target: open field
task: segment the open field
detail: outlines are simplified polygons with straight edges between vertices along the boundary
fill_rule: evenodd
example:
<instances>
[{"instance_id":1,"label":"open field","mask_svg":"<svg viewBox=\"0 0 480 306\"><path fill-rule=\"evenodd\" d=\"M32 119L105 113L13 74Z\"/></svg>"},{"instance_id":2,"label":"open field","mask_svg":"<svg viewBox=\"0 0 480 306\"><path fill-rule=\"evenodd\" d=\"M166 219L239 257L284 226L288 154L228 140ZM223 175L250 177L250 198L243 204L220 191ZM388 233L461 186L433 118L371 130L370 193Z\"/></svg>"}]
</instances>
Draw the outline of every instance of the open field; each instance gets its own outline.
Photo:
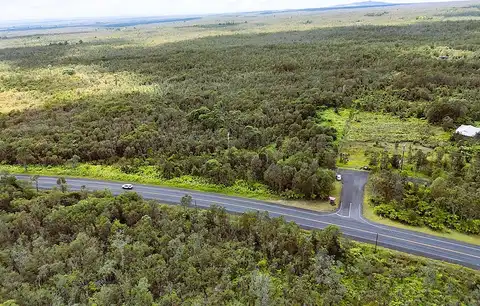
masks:
<instances>
[{"instance_id":1,"label":"open field","mask_svg":"<svg viewBox=\"0 0 480 306\"><path fill-rule=\"evenodd\" d=\"M402 119L389 114L365 112L359 112L357 111L347 125L348 120L346 116L336 116L335 126L345 125L341 130L348 130L341 140L340 152L346 153L350 156L348 163L337 162L340 167L358 169L369 164L369 159L365 153L373 150L380 151L385 150L392 152L402 153L402 149L404 145L409 149L414 150L420 149L427 152L438 146L450 146L449 139L452 133L443 131L441 127L431 125L425 120L413 118L408 118ZM422 176L412 171L411 175ZM406 163L405 168L409 169L410 165Z\"/></svg>"},{"instance_id":2,"label":"open field","mask_svg":"<svg viewBox=\"0 0 480 306\"><path fill-rule=\"evenodd\" d=\"M347 142L386 143L413 143L421 145L425 147L435 147L445 145L449 140L452 133L444 132L441 127L431 125L425 120L410 118L402 119L386 114L379 113L359 112L354 117L350 124L349 131L345 138Z\"/></svg>"}]
</instances>

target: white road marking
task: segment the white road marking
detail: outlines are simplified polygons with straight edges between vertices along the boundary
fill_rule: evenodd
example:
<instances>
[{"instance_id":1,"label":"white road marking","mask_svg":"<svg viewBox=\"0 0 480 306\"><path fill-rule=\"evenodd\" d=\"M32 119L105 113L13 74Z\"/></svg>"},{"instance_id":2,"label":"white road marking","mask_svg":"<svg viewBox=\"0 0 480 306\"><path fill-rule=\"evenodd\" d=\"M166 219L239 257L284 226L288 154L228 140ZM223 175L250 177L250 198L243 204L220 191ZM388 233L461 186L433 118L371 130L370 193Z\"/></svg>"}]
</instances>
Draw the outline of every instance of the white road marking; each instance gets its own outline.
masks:
<instances>
[{"instance_id":1,"label":"white road marking","mask_svg":"<svg viewBox=\"0 0 480 306\"><path fill-rule=\"evenodd\" d=\"M431 248L439 249L444 251L448 251L467 256L480 259L480 256L477 256L465 253L436 246L410 240L387 235L378 233L379 237L382 236L387 238L394 239L420 245ZM316 223L331 225L336 225L336 224L328 222L312 219L291 215L274 212L272 213L276 214L286 216L296 219L304 220ZM225 207L231 206L243 208L252 211L251 207L241 205L222 202L212 202L212 204L221 204ZM361 229L340 225L340 227L371 234L376 235L377 233ZM162 195L164 194L152 193L148 192L146 193L157 195ZM258 209L253 209L254 210L258 211Z\"/></svg>"},{"instance_id":2,"label":"white road marking","mask_svg":"<svg viewBox=\"0 0 480 306\"><path fill-rule=\"evenodd\" d=\"M402 231L397 231L388 227L384 227L373 224L363 218L360 212L360 220L371 226L392 232L396 232L414 237L435 241L459 247L462 247L478 251L479 249L450 242L432 238L417 235ZM479 256L469 254L449 249L414 241L407 239L395 237L383 234L378 235L395 240L405 241L411 243L421 245L430 248L438 249L459 254L466 256L480 259ZM334 223L311 219L299 216L291 215L273 211L272 213L277 215L291 217L291 218L329 225L337 225ZM265 204L261 202L257 202L233 198L236 201L247 203L251 203L260 206L264 206L283 209L289 211L299 212L298 210L291 209L282 206ZM227 207L230 206L242 208L250 211L254 210L259 212L259 209L255 209L247 206L222 202L208 200L204 202L211 201L212 204L222 204ZM347 226L338 225L341 227L352 230L366 233L374 235L378 233ZM143 193L165 196L179 197L179 194L170 194L166 190L162 193L146 192ZM232 200L232 198L223 197L214 195L210 195L203 193L197 193L193 192L189 194L194 194L202 196L209 197ZM337 213L327 214L321 214L309 213L301 210L300 213L311 215L318 217L335 215L342 216ZM111 185L115 183L104 183L97 181L86 181L98 185L105 185L111 188ZM42 180L51 180L56 182L56 179L43 177ZM461 261L457 259L450 258L446 256L441 256L457 262ZM141 186L146 189L156 187ZM349 211L349 217L350 215L351 203L350 202ZM422 252L426 254L433 254L426 252ZM178 192L182 191L180 188Z\"/></svg>"},{"instance_id":3,"label":"white road marking","mask_svg":"<svg viewBox=\"0 0 480 306\"><path fill-rule=\"evenodd\" d=\"M232 200L245 203L249 203L254 204L260 206L264 206L274 208L278 208L293 212L300 212L300 213L317 217L320 216L334 215L336 213L323 213L319 212L317 213L294 209L288 207L280 204L269 204L263 201L252 201L234 197L228 198L230 197L225 197L207 193L200 193L193 191L191 192L186 190L178 189L179 193L180 192L184 191L192 196L197 195L205 197L215 198L227 200ZM138 189L139 188L148 189L162 189L162 192L167 193L169 192L167 188L159 186L160 187L152 187L143 185L139 185ZM108 183L97 181L90 181L97 185L102 185L106 186L111 187L112 184L116 184L116 182ZM56 179L43 177L42 179L50 179L56 183ZM67 185L69 183L67 177ZM118 183L120 188L121 183Z\"/></svg>"},{"instance_id":4,"label":"white road marking","mask_svg":"<svg viewBox=\"0 0 480 306\"><path fill-rule=\"evenodd\" d=\"M398 233L415 237L426 239L437 242L453 245L458 247L459 246L463 248L471 249L472 250L479 251L480 253L480 247L470 246L455 243L444 240L436 239L437 238L432 238L405 231L399 231L387 226L377 225L369 221L362 216L362 213L360 213L360 219L362 222L367 224L373 227L388 231L394 233ZM362 207L363 209L362 204L360 208L363 212Z\"/></svg>"}]
</instances>

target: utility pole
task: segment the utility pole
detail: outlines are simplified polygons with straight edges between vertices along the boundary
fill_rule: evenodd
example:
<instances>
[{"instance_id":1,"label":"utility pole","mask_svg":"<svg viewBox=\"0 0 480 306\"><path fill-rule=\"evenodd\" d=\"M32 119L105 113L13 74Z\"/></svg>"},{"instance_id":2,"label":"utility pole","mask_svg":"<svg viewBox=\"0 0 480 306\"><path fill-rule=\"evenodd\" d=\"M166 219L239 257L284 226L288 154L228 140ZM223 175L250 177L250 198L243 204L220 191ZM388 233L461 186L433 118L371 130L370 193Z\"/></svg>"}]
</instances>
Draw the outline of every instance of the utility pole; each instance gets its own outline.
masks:
<instances>
[{"instance_id":1,"label":"utility pole","mask_svg":"<svg viewBox=\"0 0 480 306\"><path fill-rule=\"evenodd\" d=\"M377 251L378 239L379 236L377 232L376 237L375 248L374 253L378 252Z\"/></svg>"},{"instance_id":2,"label":"utility pole","mask_svg":"<svg viewBox=\"0 0 480 306\"><path fill-rule=\"evenodd\" d=\"M406 143L404 143L403 146L402 160L401 169L403 171L404 162L405 154Z\"/></svg>"}]
</instances>

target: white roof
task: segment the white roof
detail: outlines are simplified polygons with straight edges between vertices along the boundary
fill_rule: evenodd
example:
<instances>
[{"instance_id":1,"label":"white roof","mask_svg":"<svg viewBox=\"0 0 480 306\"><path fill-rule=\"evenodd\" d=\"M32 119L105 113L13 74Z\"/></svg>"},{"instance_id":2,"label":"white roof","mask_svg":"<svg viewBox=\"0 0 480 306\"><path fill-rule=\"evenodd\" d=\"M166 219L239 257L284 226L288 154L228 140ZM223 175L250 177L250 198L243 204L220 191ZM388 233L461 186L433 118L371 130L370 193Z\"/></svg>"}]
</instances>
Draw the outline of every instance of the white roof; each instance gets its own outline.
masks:
<instances>
[{"instance_id":1,"label":"white roof","mask_svg":"<svg viewBox=\"0 0 480 306\"><path fill-rule=\"evenodd\" d=\"M480 128L475 127L470 125L461 125L456 131L456 133L463 135L463 136L472 137L476 136L479 132L480 134Z\"/></svg>"}]
</instances>

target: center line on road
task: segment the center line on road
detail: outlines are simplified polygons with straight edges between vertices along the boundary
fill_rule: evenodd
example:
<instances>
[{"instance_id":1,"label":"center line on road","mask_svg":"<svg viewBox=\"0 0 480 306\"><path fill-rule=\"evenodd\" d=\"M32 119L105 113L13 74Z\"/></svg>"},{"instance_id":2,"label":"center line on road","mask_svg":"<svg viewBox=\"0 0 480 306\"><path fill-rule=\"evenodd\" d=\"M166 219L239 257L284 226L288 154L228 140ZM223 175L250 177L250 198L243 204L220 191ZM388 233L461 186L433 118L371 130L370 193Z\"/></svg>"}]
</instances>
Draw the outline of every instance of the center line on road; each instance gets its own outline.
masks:
<instances>
[{"instance_id":1,"label":"center line on road","mask_svg":"<svg viewBox=\"0 0 480 306\"><path fill-rule=\"evenodd\" d=\"M449 249L423 243L401 238L396 237L379 233L379 236L383 236L383 237L407 242L424 246L424 247L437 249L451 252L459 254L466 256L480 259L480 256L477 256ZM286 214L278 213L272 212L281 216L285 216L297 219L304 220L317 223L331 225L336 225L333 223L307 218ZM248 210L253 210L258 211L258 209L253 209L250 207L241 205L222 202L212 202L212 204L222 204L226 208L229 206L239 207ZM369 231L342 225L337 225L338 226L352 230L358 231L374 235L378 233ZM155 194L154 192L150 194Z\"/></svg>"},{"instance_id":2,"label":"center line on road","mask_svg":"<svg viewBox=\"0 0 480 306\"><path fill-rule=\"evenodd\" d=\"M298 220L300 226L304 226L309 227L308 222L316 224L331 225L336 225L342 228L357 232L361 232L376 236L377 232L372 231L349 226L345 226L330 222L313 219L303 216L311 216L317 218L336 217L351 218L352 203L349 203L348 212L348 216L343 216L339 214L342 210L340 209L335 213L323 214L294 209L274 204L268 204L262 201L255 201L233 197L219 196L213 194L194 192L187 190L180 189L178 190L160 187L139 185L137 191L140 195L144 194L147 199L150 194L152 199L162 202L161 197L165 197L182 198L180 193L184 192L200 198L197 200L208 206L215 204L223 205L227 210L237 207L247 211L266 211L274 215L288 217L289 219ZM445 247L424 243L417 241L408 239L408 235L413 238L422 239L438 242L456 247L480 251L480 249L473 247L414 234L407 231L400 231L370 223L363 218L361 211L363 205L360 205L359 218L358 222L365 224L373 228L377 228L394 233L396 232L407 236L406 238L395 237L387 234L379 233L379 236L393 240L401 241L422 246L427 248L418 252L422 253L440 256L427 250L435 249L453 253L477 259L480 259L480 256L466 253ZM78 179L69 179L73 188L80 188L73 185L92 185L103 186L116 192L121 191L120 184L116 187L117 181L112 183L90 180L83 181ZM43 177L44 182L48 184L51 182L57 182L54 178ZM457 261L458 262L465 262L461 259L454 259L441 254L441 257ZM237 204L224 202L219 200L229 200ZM253 204L251 206L244 206L237 203ZM403 247L415 252L417 250L404 246ZM398 247L402 248L402 245L396 245L394 244L390 247ZM300 215L294 215L284 212L292 212ZM344 203L340 203L340 208L342 208ZM161 192L154 192L161 189ZM366 237L358 236L361 239ZM373 239L366 239L372 242ZM99 188L94 189L99 190Z\"/></svg>"}]
</instances>

